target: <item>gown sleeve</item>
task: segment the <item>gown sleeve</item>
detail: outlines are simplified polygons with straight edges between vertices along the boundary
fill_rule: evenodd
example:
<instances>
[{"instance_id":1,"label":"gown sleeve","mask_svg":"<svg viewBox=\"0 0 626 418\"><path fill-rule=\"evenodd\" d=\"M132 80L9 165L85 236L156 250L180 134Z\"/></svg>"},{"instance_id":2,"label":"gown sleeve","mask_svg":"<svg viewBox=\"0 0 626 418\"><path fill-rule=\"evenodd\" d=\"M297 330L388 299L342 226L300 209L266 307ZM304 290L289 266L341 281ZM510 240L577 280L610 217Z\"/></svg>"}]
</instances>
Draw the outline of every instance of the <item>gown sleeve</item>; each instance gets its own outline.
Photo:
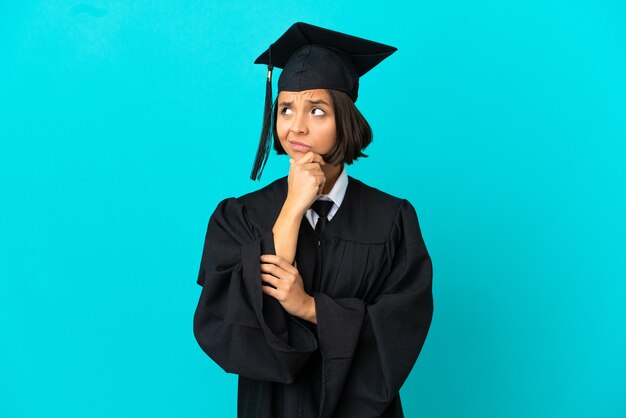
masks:
<instances>
[{"instance_id":1,"label":"gown sleeve","mask_svg":"<svg viewBox=\"0 0 626 418\"><path fill-rule=\"evenodd\" d=\"M291 383L301 368L318 347L317 339L309 329L286 313L275 299L261 292L260 255L265 252L275 254L272 228L264 231L249 221L244 205L235 198L228 198L219 203L208 224L197 282L203 288L194 316L193 329L196 340L205 353L227 372L258 380Z\"/></svg>"},{"instance_id":2,"label":"gown sleeve","mask_svg":"<svg viewBox=\"0 0 626 418\"><path fill-rule=\"evenodd\" d=\"M390 266L385 277L380 277L384 282L378 296L369 304L359 298L333 298L323 293L314 294L316 306L318 341L322 357L322 388L320 417L343 416L376 417L381 416L397 395L418 357L429 329L434 309L432 293L432 263L422 238L415 210L407 200L403 199L395 216L387 249Z\"/></svg>"}]
</instances>

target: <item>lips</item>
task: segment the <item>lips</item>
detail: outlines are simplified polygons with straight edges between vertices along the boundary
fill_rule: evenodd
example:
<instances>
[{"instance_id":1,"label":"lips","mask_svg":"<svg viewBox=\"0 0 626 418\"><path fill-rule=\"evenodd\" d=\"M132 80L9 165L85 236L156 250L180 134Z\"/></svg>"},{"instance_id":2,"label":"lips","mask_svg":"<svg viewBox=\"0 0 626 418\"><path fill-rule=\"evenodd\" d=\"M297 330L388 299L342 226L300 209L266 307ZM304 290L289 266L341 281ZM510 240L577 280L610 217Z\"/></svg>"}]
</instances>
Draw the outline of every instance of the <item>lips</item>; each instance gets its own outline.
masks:
<instances>
[{"instance_id":1,"label":"lips","mask_svg":"<svg viewBox=\"0 0 626 418\"><path fill-rule=\"evenodd\" d=\"M311 148L311 147L305 144L295 141L290 141L291 147L293 151L300 152L308 152Z\"/></svg>"}]
</instances>

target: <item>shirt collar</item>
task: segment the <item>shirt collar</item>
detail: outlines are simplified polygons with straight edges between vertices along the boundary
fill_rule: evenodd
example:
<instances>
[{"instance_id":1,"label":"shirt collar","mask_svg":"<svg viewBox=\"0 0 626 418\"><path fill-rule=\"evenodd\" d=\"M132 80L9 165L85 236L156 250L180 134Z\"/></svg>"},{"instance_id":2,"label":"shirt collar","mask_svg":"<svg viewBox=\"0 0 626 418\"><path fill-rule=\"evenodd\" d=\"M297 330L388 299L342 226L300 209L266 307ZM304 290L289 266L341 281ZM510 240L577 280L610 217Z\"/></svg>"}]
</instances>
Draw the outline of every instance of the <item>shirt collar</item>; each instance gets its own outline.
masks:
<instances>
[{"instance_id":1,"label":"shirt collar","mask_svg":"<svg viewBox=\"0 0 626 418\"><path fill-rule=\"evenodd\" d=\"M346 167L345 163L343 169L329 193L325 195L324 194L320 195L317 199L324 200L331 200L338 206L340 206L344 198L346 191L348 183L348 179Z\"/></svg>"}]
</instances>

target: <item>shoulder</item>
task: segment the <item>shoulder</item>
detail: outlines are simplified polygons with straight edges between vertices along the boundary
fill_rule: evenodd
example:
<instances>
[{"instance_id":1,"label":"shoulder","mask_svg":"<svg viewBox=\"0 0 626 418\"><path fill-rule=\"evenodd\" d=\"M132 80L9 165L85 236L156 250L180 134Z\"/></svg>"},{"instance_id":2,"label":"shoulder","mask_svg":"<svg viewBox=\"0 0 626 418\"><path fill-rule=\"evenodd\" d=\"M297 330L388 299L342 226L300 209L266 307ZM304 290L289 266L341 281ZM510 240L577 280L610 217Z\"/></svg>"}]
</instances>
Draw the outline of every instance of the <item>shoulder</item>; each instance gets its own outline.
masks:
<instances>
[{"instance_id":1,"label":"shoulder","mask_svg":"<svg viewBox=\"0 0 626 418\"><path fill-rule=\"evenodd\" d=\"M283 201L282 197L286 197L287 191L287 176L285 176L275 180L262 188L243 195L235 199L245 206L262 206L266 208L278 205L282 205Z\"/></svg>"},{"instance_id":2,"label":"shoulder","mask_svg":"<svg viewBox=\"0 0 626 418\"><path fill-rule=\"evenodd\" d=\"M365 205L380 214L394 214L401 210L405 210L412 206L408 200L388 193L367 184L355 178L349 176L349 182L351 182L354 190L353 196L359 205Z\"/></svg>"},{"instance_id":3,"label":"shoulder","mask_svg":"<svg viewBox=\"0 0 626 418\"><path fill-rule=\"evenodd\" d=\"M279 213L287 193L287 177L285 176L274 181L260 189L245 194L238 197L229 197L220 201L216 209L215 213L221 213L228 217L230 216L235 218L244 219L256 228L263 229L267 228L272 222L272 218L275 220Z\"/></svg>"},{"instance_id":4,"label":"shoulder","mask_svg":"<svg viewBox=\"0 0 626 418\"><path fill-rule=\"evenodd\" d=\"M408 200L393 195L371 186L353 177L349 177L349 184L347 194L348 198L346 202L348 206L345 211L349 212L350 219L340 231L340 236L349 236L358 241L372 243L390 242L403 226L403 219L416 213Z\"/></svg>"}]
</instances>

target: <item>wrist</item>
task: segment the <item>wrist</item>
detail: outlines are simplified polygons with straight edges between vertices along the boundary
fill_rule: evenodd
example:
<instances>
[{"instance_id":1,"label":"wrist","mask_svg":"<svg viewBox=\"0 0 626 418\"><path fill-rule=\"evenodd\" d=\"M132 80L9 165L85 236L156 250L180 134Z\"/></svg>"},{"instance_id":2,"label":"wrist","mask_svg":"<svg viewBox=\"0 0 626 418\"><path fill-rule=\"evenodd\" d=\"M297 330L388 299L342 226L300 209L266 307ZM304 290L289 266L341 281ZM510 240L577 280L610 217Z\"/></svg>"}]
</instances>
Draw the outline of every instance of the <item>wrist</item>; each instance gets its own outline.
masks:
<instances>
[{"instance_id":1,"label":"wrist","mask_svg":"<svg viewBox=\"0 0 626 418\"><path fill-rule=\"evenodd\" d=\"M304 317L302 318L317 325L316 314L315 300L313 296L308 296L307 302L305 305L306 307Z\"/></svg>"},{"instance_id":2,"label":"wrist","mask_svg":"<svg viewBox=\"0 0 626 418\"><path fill-rule=\"evenodd\" d=\"M288 219L300 221L306 212L307 208L303 208L299 207L292 202L288 199L286 199L283 205L279 216L284 217Z\"/></svg>"}]
</instances>

